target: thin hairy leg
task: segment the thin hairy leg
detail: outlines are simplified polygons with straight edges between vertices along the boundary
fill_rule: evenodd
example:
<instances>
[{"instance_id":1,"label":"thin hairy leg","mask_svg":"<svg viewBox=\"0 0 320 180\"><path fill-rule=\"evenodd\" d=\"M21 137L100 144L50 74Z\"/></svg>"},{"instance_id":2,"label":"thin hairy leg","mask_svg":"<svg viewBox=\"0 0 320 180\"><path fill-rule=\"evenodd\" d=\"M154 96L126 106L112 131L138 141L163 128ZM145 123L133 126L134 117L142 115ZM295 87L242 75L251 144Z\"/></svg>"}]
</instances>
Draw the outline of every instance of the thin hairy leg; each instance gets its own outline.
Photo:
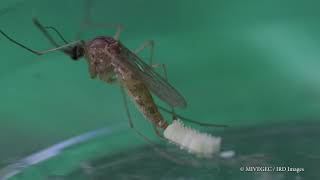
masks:
<instances>
[{"instance_id":1,"label":"thin hairy leg","mask_svg":"<svg viewBox=\"0 0 320 180\"><path fill-rule=\"evenodd\" d=\"M142 133L134 127L134 126L131 114L129 110L128 103L125 91L123 87L121 87L122 94L124 102L125 108L129 123L130 128L132 128L136 134L143 138L154 150L162 156L169 160L174 162L178 164L185 165L183 164L190 163L176 158L164 151L157 147L157 145L155 144L148 138Z\"/></svg>"},{"instance_id":2,"label":"thin hairy leg","mask_svg":"<svg viewBox=\"0 0 320 180\"><path fill-rule=\"evenodd\" d=\"M84 7L84 19L82 23L79 31L77 34L76 39L80 39L80 38L83 34L88 28L115 28L116 30L116 32L114 36L113 35L114 39L119 40L123 27L121 24L103 23L96 23L91 20L93 5L93 0L85 0Z\"/></svg>"},{"instance_id":3,"label":"thin hairy leg","mask_svg":"<svg viewBox=\"0 0 320 180\"><path fill-rule=\"evenodd\" d=\"M149 50L149 65L153 68L161 68L163 72L163 78L167 81L168 81L167 68L166 64L154 64L153 60L154 56L154 48L155 44L153 40L150 40L146 41L138 48L134 51L137 54L141 53L144 50L148 48ZM171 110L173 118L173 120L177 119L175 111L173 106L171 106Z\"/></svg>"}]
</instances>

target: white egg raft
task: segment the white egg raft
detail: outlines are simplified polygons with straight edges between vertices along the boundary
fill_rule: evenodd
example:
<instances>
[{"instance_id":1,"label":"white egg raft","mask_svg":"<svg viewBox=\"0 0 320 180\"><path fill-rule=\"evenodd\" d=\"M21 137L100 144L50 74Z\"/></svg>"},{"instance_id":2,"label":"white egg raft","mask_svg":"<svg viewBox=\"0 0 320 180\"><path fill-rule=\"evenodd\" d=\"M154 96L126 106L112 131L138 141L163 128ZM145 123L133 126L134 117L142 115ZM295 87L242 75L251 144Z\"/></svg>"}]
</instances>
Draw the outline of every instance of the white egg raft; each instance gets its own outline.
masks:
<instances>
[{"instance_id":1,"label":"white egg raft","mask_svg":"<svg viewBox=\"0 0 320 180\"><path fill-rule=\"evenodd\" d=\"M170 141L178 145L183 149L187 150L191 153L201 157L212 157L212 155L219 152L220 150L221 138L219 137L215 137L211 135L206 133L202 133L196 130L189 127L185 127L183 123L178 119L179 120L174 120L172 124L171 124L165 129L164 133L164 137L168 139Z\"/></svg>"}]
</instances>

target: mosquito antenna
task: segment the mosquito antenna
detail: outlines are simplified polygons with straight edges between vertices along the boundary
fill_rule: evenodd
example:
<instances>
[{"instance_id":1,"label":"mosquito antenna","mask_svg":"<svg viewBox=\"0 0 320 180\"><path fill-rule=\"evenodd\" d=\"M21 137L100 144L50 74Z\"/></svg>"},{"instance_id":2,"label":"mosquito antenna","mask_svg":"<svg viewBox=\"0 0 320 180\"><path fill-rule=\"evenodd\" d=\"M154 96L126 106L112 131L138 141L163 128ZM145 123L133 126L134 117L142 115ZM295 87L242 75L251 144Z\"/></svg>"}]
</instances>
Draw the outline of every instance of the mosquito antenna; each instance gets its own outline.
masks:
<instances>
[{"instance_id":1,"label":"mosquito antenna","mask_svg":"<svg viewBox=\"0 0 320 180\"><path fill-rule=\"evenodd\" d=\"M228 127L228 125L217 124L211 123L205 123L197 121L191 119L180 115L175 113L174 115L180 119L184 121L200 125L201 126L219 127ZM169 110L161 106L157 105L158 108L167 113L172 114L172 111Z\"/></svg>"},{"instance_id":2,"label":"mosquito antenna","mask_svg":"<svg viewBox=\"0 0 320 180\"><path fill-rule=\"evenodd\" d=\"M42 54L36 51L31 49L24 45L18 42L9 36L1 30L0 29L0 33L10 41L15 44L33 53L34 54L38 55L42 55Z\"/></svg>"},{"instance_id":3,"label":"mosquito antenna","mask_svg":"<svg viewBox=\"0 0 320 180\"><path fill-rule=\"evenodd\" d=\"M55 47L59 47L59 45L52 37L48 32L41 24L36 18L33 18L32 20L34 24L47 38Z\"/></svg>"},{"instance_id":4,"label":"mosquito antenna","mask_svg":"<svg viewBox=\"0 0 320 180\"><path fill-rule=\"evenodd\" d=\"M68 44L69 43L62 35L55 27L51 26L45 26L46 29L50 29L54 31L65 44Z\"/></svg>"},{"instance_id":5,"label":"mosquito antenna","mask_svg":"<svg viewBox=\"0 0 320 180\"><path fill-rule=\"evenodd\" d=\"M65 40L65 39L59 31L55 28L51 26L43 26L38 19L34 18L32 20L34 24L46 37L51 43L52 44L56 47L57 47L61 46L54 40L50 34L46 29L50 29L56 32L61 39L62 40L63 40L65 44L68 44L69 42ZM72 56L72 49L71 47L69 48L64 49L60 50L62 51L66 54L70 56Z\"/></svg>"}]
</instances>

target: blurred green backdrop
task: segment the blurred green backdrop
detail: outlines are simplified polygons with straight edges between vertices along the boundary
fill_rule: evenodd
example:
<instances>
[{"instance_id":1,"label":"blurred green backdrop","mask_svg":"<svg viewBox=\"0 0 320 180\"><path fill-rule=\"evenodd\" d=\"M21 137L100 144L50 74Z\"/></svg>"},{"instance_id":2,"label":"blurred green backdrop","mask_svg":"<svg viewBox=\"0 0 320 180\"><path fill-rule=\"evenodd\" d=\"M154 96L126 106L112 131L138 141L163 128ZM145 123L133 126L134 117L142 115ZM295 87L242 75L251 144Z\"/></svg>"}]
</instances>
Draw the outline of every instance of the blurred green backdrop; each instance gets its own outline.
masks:
<instances>
[{"instance_id":1,"label":"blurred green backdrop","mask_svg":"<svg viewBox=\"0 0 320 180\"><path fill-rule=\"evenodd\" d=\"M278 123L289 124L307 121L318 122L320 114L320 22L320 1L279 0L259 1L251 0L241 1L203 0L163 0L159 1L141 0L103 0L94 2L92 17L93 21L102 23L121 23L125 27L120 40L131 49L135 49L146 40L152 39L156 41L155 52L155 61L167 64L170 82L184 95L188 102L188 109L178 111L183 115L204 121L230 125L233 128L247 126ZM67 138L101 127L117 124L127 124L121 94L118 87L109 85L89 78L86 61L74 62L60 53L53 53L40 57L34 55L0 37L1 56L0 69L0 158L4 165L9 161L21 158L31 153ZM1 0L0 6L3 10L0 17L0 28L19 41L34 49L43 50L51 47L42 34L38 32L31 22L32 17L38 17L43 24L57 27L68 40L74 40L84 16L84 1L71 0L43 1L39 0L25 1L17 1ZM127 128L121 135L121 140L108 141L116 146L128 147L146 142L135 136L131 129ZM149 123L131 106L137 127L157 142L157 140ZM113 35L114 29L88 29L83 38L88 40L98 35ZM147 57L147 52L141 56Z\"/></svg>"}]
</instances>

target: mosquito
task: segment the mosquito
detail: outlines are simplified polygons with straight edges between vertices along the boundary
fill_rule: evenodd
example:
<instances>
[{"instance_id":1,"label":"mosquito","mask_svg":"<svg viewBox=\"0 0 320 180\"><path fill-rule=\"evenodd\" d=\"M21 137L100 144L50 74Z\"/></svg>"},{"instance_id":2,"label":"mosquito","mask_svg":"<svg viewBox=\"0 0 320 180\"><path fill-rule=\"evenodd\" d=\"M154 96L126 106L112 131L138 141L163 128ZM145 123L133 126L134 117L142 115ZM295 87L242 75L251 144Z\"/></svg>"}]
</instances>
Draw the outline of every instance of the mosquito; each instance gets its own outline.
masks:
<instances>
[{"instance_id":1,"label":"mosquito","mask_svg":"<svg viewBox=\"0 0 320 180\"><path fill-rule=\"evenodd\" d=\"M144 116L152 122L156 129L165 129L168 125L168 124L158 110L159 108L155 103L151 93L153 93L173 108L176 107L184 108L188 105L185 99L167 80L166 66L163 64L152 64L154 41L147 41L139 48L133 52L131 51L120 42L119 38L122 30L122 26L117 26L117 31L113 37L109 36L99 36L89 41L79 40L71 42L68 42L57 29L51 26L43 26L38 19L34 18L33 23L48 39L56 48L43 51L37 51L32 49L13 39L1 30L0 33L10 41L23 48L37 55L42 55L56 51L61 51L68 55L72 60L77 61L83 57L87 60L90 77L93 79L97 78L109 84L113 84L120 83L122 88L126 90L127 94L130 96ZM150 63L149 65L136 55L149 46L151 47ZM61 46L54 40L46 29L50 29L55 31L65 44ZM164 77L160 76L153 68L161 66L165 74ZM134 128L130 117L129 121L130 127ZM184 119L188 119L180 116L173 113L173 117L181 117ZM162 107L160 108L166 111L171 112Z\"/></svg>"},{"instance_id":2,"label":"mosquito","mask_svg":"<svg viewBox=\"0 0 320 180\"><path fill-rule=\"evenodd\" d=\"M158 136L162 137L160 131L164 130L168 127L168 123L161 114L159 110L160 109L173 115L173 119L180 118L190 122L196 123L200 125L224 126L225 125L203 124L199 122L185 118L175 113L174 108L187 108L187 103L184 97L168 82L166 68L165 64L153 64L154 41L147 41L140 47L134 51L129 50L119 39L122 29L122 25L115 25L116 31L115 36L99 36L89 41L79 40L68 42L57 29L51 26L43 26L38 19L33 18L33 23L47 38L55 48L42 51L36 51L15 40L0 29L0 33L10 41L36 55L43 55L51 52L60 51L69 56L72 60L77 61L84 57L88 64L88 68L89 74L92 79L98 78L102 81L109 84L120 84L121 89L123 94L123 98L130 128L134 129L137 134L150 142L150 140L134 127L128 105L126 94L128 94L141 112L147 119L151 121L155 131ZM145 63L137 54L141 53L145 48L150 48L150 64ZM151 95L154 94L171 107L171 111L157 105ZM53 30L65 44L60 45L55 41L47 30ZM164 77L158 74L153 68L161 67L164 73Z\"/></svg>"}]
</instances>

